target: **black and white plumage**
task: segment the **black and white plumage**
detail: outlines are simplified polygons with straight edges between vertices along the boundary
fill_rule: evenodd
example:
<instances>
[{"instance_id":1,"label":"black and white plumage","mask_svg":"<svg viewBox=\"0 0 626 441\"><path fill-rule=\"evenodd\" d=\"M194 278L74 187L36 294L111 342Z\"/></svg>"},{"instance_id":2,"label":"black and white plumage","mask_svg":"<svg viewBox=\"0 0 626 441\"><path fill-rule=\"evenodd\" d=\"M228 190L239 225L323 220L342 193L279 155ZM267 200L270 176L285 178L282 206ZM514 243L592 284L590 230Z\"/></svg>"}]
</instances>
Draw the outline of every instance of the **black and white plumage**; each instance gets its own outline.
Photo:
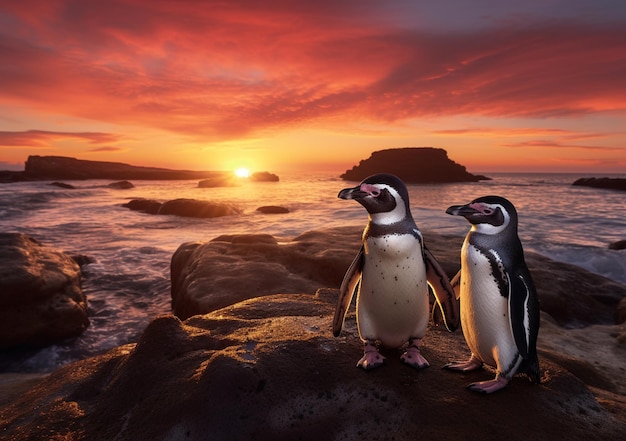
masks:
<instances>
[{"instance_id":1,"label":"black and white plumage","mask_svg":"<svg viewBox=\"0 0 626 441\"><path fill-rule=\"evenodd\" d=\"M363 233L361 249L347 271L342 283L333 322L333 331L335 336L339 335L353 295L357 292L357 324L360 336L365 345L364 355L356 365L367 369L377 367L385 360L376 347L377 341L388 347L400 347L408 342L408 347L401 358L406 363L418 369L429 365L420 352L420 340L425 335L429 318L429 298L428 283L432 287L443 314L445 324L449 330L454 330L459 324L458 302L445 272L425 246L421 232L417 228L410 211L408 191L403 182L395 176L387 174L379 174L367 178L356 187L343 189L338 196L343 199L354 199L368 210L369 221Z\"/></svg>"},{"instance_id":2,"label":"black and white plumage","mask_svg":"<svg viewBox=\"0 0 626 441\"><path fill-rule=\"evenodd\" d=\"M518 214L512 203L503 197L495 196L484 196L465 205L448 207L446 213L465 217L472 225L465 239L461 253L461 269L451 283L460 296L461 322L465 339L472 354L469 361L449 363L447 368L466 372L481 367L483 363L496 367L497 372L494 380L470 384L469 389L484 393L491 393L503 388L517 372L526 373L532 381L539 383L540 376L536 345L540 319L539 300L529 271L525 262L522 245L518 235Z\"/></svg>"}]
</instances>

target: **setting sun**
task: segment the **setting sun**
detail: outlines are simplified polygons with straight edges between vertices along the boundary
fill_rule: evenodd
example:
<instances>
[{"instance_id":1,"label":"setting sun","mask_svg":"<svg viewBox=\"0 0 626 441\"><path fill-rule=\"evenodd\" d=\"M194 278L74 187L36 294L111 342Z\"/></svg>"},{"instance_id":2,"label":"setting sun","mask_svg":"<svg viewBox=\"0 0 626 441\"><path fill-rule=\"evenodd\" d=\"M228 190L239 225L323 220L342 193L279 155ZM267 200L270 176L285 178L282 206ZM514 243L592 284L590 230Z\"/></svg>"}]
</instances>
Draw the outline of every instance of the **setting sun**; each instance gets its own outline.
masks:
<instances>
[{"instance_id":1,"label":"setting sun","mask_svg":"<svg viewBox=\"0 0 626 441\"><path fill-rule=\"evenodd\" d=\"M234 172L237 177L242 178L247 178L250 176L250 172L249 169L245 168L239 168L234 171Z\"/></svg>"}]
</instances>

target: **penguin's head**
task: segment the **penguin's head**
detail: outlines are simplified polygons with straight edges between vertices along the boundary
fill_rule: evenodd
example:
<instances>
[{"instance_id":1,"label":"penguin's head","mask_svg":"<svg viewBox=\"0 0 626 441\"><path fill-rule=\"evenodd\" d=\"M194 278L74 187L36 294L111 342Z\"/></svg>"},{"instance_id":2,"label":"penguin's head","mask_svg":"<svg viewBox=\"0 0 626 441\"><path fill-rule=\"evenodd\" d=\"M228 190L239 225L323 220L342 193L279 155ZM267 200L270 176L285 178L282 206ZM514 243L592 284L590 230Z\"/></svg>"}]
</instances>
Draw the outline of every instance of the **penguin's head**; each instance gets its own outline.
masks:
<instances>
[{"instance_id":1,"label":"penguin's head","mask_svg":"<svg viewBox=\"0 0 626 441\"><path fill-rule=\"evenodd\" d=\"M409 198L408 191L404 183L396 176L389 174L378 174L368 177L355 187L343 189L339 192L338 197L344 199L351 199L355 200L363 206L368 212L372 221L379 224L390 224L402 221L411 216L409 205Z\"/></svg>"},{"instance_id":2,"label":"penguin's head","mask_svg":"<svg viewBox=\"0 0 626 441\"><path fill-rule=\"evenodd\" d=\"M494 235L499 233L508 228L512 228L515 232L517 229L517 213L513 204L505 198L498 196L485 196L476 199L466 205L452 206L446 209L446 213L452 215L457 215L465 217L472 225L472 229L480 233Z\"/></svg>"}]
</instances>

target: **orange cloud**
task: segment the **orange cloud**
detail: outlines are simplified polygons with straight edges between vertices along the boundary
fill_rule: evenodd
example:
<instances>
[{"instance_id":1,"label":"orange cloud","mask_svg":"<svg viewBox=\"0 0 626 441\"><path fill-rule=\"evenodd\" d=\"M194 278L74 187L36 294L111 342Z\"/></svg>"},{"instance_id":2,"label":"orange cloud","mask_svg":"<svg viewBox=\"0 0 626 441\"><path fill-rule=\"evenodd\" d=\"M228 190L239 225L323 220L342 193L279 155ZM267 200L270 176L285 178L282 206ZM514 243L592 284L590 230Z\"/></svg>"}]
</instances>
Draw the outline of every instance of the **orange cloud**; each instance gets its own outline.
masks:
<instances>
[{"instance_id":1,"label":"orange cloud","mask_svg":"<svg viewBox=\"0 0 626 441\"><path fill-rule=\"evenodd\" d=\"M367 13L372 3L354 19L350 7L321 1L314 8L307 2L248 2L246 8L208 3L128 2L96 3L40 1L41 8L19 3L9 6L15 23L14 36L0 35L1 58L11 60L11 69L0 69L3 101L31 104L42 110L113 123L155 127L212 139L229 139L256 132L319 121L396 121L409 118L470 114L517 117L539 117L587 114L595 111L626 111L625 26L606 27L548 22L532 26L443 33L398 27ZM27 23L29 31L19 31L19 23Z\"/></svg>"},{"instance_id":2,"label":"orange cloud","mask_svg":"<svg viewBox=\"0 0 626 441\"><path fill-rule=\"evenodd\" d=\"M98 144L116 141L121 138L117 135L102 133L88 133L66 132L59 132L35 130L16 132L0 131L0 146L9 147L21 147L25 146L37 148L42 147L47 147L52 143L58 140L75 139L82 140L92 144Z\"/></svg>"}]
</instances>

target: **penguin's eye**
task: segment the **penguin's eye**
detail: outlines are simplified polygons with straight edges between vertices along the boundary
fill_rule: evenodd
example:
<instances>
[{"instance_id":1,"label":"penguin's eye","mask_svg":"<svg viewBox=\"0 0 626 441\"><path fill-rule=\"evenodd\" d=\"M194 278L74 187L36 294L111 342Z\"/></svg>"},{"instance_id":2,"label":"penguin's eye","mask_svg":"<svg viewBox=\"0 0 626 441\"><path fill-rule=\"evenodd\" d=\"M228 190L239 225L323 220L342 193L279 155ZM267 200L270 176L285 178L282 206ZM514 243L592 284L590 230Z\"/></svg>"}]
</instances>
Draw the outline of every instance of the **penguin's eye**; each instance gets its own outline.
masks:
<instances>
[{"instance_id":1,"label":"penguin's eye","mask_svg":"<svg viewBox=\"0 0 626 441\"><path fill-rule=\"evenodd\" d=\"M489 215L493 214L494 211L490 208L485 208L483 211L484 214Z\"/></svg>"},{"instance_id":2,"label":"penguin's eye","mask_svg":"<svg viewBox=\"0 0 626 441\"><path fill-rule=\"evenodd\" d=\"M376 190L372 190L371 193L372 196L377 197L380 195L380 190L374 189Z\"/></svg>"}]
</instances>

